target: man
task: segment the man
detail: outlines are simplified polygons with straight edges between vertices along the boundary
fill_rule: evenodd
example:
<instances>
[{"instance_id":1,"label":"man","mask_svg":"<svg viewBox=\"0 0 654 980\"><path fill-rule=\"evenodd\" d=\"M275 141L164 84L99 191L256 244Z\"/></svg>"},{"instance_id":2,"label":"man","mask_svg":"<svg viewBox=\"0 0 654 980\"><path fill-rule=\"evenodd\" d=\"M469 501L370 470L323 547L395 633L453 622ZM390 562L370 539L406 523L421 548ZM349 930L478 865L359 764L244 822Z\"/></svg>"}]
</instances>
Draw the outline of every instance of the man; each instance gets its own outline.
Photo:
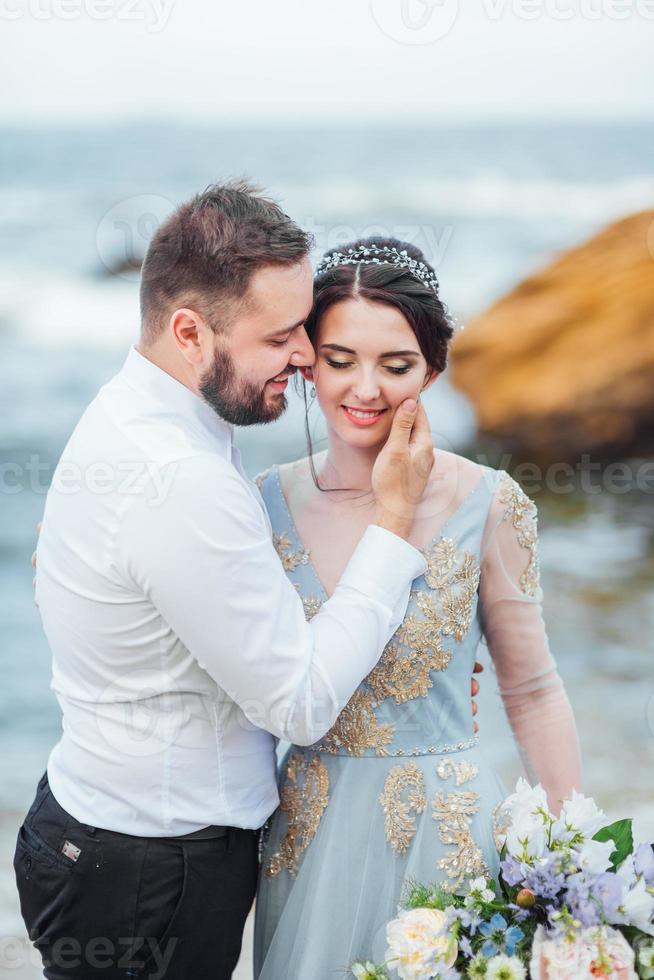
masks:
<instances>
[{"instance_id":1,"label":"man","mask_svg":"<svg viewBox=\"0 0 654 980\"><path fill-rule=\"evenodd\" d=\"M274 736L309 745L328 730L403 618L411 582L426 569L424 557L405 540L434 459L424 411L410 401L399 409L373 476L378 508L332 597L309 623L277 556L261 495L242 469L232 426L271 422L286 409L284 390L296 368L315 362L304 324L313 303L308 237L273 203L242 184L212 187L176 210L155 234L143 264L141 292L142 334L118 375L102 388L77 424L54 474L39 542L36 597L53 657L53 687L63 711L63 736L52 752L19 836L14 861L23 917L51 980L75 977L229 978L238 959L244 922L253 899L257 875L257 833L277 804Z\"/></svg>"}]
</instances>

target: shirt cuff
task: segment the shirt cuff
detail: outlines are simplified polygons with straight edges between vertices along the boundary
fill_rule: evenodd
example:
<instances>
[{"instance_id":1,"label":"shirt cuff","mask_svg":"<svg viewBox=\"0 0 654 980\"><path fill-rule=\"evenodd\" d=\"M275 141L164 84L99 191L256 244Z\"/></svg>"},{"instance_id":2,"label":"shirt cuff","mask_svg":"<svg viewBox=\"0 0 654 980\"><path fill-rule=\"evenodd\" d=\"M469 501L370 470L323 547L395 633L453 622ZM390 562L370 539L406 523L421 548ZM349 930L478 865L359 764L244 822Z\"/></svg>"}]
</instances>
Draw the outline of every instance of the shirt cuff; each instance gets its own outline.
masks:
<instances>
[{"instance_id":1,"label":"shirt cuff","mask_svg":"<svg viewBox=\"0 0 654 980\"><path fill-rule=\"evenodd\" d=\"M378 525L371 524L367 528L350 559L339 581L381 603L392 610L407 596L407 587L418 577L425 573L428 567L425 557L419 550L397 535Z\"/></svg>"}]
</instances>

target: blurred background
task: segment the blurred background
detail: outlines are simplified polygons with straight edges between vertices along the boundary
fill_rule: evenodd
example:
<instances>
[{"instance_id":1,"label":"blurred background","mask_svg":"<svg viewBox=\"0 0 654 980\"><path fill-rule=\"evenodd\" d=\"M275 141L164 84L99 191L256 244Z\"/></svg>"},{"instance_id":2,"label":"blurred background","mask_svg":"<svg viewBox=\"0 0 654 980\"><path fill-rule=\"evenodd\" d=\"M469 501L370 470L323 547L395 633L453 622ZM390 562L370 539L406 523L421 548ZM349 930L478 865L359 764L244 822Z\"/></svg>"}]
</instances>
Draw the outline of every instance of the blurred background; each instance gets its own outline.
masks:
<instances>
[{"instance_id":1,"label":"blurred background","mask_svg":"<svg viewBox=\"0 0 654 980\"><path fill-rule=\"evenodd\" d=\"M585 788L614 818L634 813L639 837L653 839L654 653L654 215L654 4L641 0L470 0L465 10L452 0L287 0L204 6L193 0L6 0L0 11L4 40L0 118L0 523L0 976L38 976L23 937L11 865L15 835L62 725L51 690L49 654L32 597L30 558L50 478L69 434L98 387L117 371L138 334L138 265L153 231L174 205L211 183L233 176L252 177L316 238L316 254L363 234L385 233L417 243L437 270L443 298L458 322L449 370L428 393L427 407L436 444L511 471L538 504L545 615L550 640L577 716L585 765ZM237 436L249 473L304 454L303 408L289 387L289 411L275 427L244 430ZM521 771L489 668L483 676L479 718L483 743L509 785ZM238 978L251 976L245 954Z\"/></svg>"}]
</instances>

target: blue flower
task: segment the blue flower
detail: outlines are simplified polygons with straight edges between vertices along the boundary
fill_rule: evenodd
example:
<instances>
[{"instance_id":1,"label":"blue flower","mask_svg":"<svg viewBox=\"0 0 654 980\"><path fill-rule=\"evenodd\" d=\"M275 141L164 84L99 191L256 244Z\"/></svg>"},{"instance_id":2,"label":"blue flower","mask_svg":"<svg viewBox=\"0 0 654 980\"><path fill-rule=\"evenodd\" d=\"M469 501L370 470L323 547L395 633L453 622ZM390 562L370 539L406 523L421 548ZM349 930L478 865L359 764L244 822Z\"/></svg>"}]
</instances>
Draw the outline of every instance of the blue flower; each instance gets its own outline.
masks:
<instances>
[{"instance_id":1,"label":"blue flower","mask_svg":"<svg viewBox=\"0 0 654 980\"><path fill-rule=\"evenodd\" d=\"M481 954L487 958L504 951L508 956L513 955L516 945L524 936L523 930L516 926L509 926L503 916L499 913L494 913L490 921L482 922L478 930L483 936L487 937L481 947Z\"/></svg>"}]
</instances>

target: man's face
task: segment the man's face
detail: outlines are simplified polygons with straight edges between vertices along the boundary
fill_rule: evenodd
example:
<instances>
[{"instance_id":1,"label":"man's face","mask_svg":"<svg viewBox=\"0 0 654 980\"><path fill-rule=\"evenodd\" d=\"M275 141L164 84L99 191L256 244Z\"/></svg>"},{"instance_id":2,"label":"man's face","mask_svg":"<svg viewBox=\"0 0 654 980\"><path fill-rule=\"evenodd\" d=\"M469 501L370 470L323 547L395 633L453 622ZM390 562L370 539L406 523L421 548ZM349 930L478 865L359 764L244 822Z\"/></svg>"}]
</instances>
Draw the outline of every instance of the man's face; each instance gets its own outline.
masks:
<instances>
[{"instance_id":1,"label":"man's face","mask_svg":"<svg viewBox=\"0 0 654 980\"><path fill-rule=\"evenodd\" d=\"M216 336L213 366L201 378L200 393L222 418L235 425L242 426L267 423L275 420L284 412L288 404L284 393L290 376L301 366L313 366L315 355L304 326L311 309L313 298L313 279L309 259L305 258L293 266L268 266L256 272L251 281L244 309L228 327L224 334Z\"/></svg>"}]
</instances>

